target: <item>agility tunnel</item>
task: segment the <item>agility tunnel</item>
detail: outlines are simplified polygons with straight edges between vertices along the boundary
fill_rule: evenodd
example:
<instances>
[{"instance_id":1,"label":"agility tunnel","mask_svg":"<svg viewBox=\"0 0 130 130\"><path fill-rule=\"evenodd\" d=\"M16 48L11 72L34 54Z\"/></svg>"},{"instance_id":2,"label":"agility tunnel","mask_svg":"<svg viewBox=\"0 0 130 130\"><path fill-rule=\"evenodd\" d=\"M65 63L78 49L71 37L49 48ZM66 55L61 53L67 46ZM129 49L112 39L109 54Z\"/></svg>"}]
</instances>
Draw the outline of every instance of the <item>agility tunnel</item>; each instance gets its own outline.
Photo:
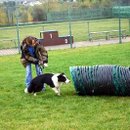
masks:
<instances>
[{"instance_id":1,"label":"agility tunnel","mask_svg":"<svg viewBox=\"0 0 130 130\"><path fill-rule=\"evenodd\" d=\"M94 66L73 66L69 68L70 72L73 82L75 89L77 94L82 95L107 95L124 96L130 96L130 68L116 65L96 65Z\"/></svg>"}]
</instances>

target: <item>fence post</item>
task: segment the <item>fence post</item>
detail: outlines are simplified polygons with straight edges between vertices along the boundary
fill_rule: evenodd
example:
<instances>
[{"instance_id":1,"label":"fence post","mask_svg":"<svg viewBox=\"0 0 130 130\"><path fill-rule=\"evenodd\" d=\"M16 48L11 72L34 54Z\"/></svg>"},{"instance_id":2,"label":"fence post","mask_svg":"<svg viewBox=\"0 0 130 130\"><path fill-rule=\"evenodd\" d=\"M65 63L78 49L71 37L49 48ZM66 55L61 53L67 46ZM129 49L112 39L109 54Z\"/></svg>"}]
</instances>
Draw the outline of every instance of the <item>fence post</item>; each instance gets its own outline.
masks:
<instances>
[{"instance_id":1,"label":"fence post","mask_svg":"<svg viewBox=\"0 0 130 130\"><path fill-rule=\"evenodd\" d=\"M69 24L69 28L70 40L70 48L72 48L72 37L71 24L71 4L69 4L68 13ZM69 0L69 2L70 2L70 1Z\"/></svg>"},{"instance_id":2,"label":"fence post","mask_svg":"<svg viewBox=\"0 0 130 130\"><path fill-rule=\"evenodd\" d=\"M87 22L88 26L88 41L90 37L90 35L89 37L90 31L89 21Z\"/></svg>"},{"instance_id":3,"label":"fence post","mask_svg":"<svg viewBox=\"0 0 130 130\"><path fill-rule=\"evenodd\" d=\"M18 43L18 51L20 53L20 33L19 33L19 18L18 18L18 7L16 3L16 22L18 22L16 23L16 31L17 31L17 43ZM17 3L17 2L16 2Z\"/></svg>"},{"instance_id":4,"label":"fence post","mask_svg":"<svg viewBox=\"0 0 130 130\"><path fill-rule=\"evenodd\" d=\"M122 43L122 37L121 34L122 36L121 31L121 18L119 18L119 43Z\"/></svg>"},{"instance_id":5,"label":"fence post","mask_svg":"<svg viewBox=\"0 0 130 130\"><path fill-rule=\"evenodd\" d=\"M119 5L119 43L122 43L122 38L121 34L122 36L121 31L121 19L120 12L121 14L120 10L121 12L120 7Z\"/></svg>"}]
</instances>

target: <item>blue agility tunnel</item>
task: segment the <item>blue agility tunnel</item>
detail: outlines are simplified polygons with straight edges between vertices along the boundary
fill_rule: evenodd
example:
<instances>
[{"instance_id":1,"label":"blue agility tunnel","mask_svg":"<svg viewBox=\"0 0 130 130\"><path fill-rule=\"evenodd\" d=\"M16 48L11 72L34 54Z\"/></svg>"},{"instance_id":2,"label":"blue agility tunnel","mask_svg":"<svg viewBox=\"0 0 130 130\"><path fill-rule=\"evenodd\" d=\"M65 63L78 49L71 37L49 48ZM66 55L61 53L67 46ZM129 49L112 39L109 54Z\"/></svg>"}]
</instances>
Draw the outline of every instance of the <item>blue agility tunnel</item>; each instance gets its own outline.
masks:
<instances>
[{"instance_id":1,"label":"blue agility tunnel","mask_svg":"<svg viewBox=\"0 0 130 130\"><path fill-rule=\"evenodd\" d=\"M75 89L77 94L82 95L107 95L124 96L130 96L130 68L128 67L119 66L115 65L97 65L93 66L75 66L68 68L70 69L70 73L72 78Z\"/></svg>"}]
</instances>

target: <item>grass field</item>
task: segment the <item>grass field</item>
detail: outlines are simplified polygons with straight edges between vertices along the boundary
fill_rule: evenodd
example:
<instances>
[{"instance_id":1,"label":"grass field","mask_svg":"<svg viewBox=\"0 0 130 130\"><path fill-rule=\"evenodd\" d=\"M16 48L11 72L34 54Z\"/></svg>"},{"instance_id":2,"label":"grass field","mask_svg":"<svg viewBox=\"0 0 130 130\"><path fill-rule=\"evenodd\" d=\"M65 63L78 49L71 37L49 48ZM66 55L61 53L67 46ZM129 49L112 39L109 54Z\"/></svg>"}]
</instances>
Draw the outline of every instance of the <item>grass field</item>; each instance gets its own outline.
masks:
<instances>
[{"instance_id":1,"label":"grass field","mask_svg":"<svg viewBox=\"0 0 130 130\"><path fill-rule=\"evenodd\" d=\"M119 20L117 19L99 19L99 20L81 21L75 21L71 23L71 28L72 34L74 37L74 41L76 42L80 41L84 41L88 40L88 31L95 31L118 30L119 28ZM40 38L40 31L44 29L45 30L56 30L59 32L59 36L64 36L69 35L69 23L67 22L64 22L60 23L52 23L40 24L29 26L20 26L19 30L20 34L20 41L24 40L22 39L29 35L36 36L34 37ZM17 37L16 27L13 27L4 29L1 28L0 31L0 39L16 39ZM16 46L14 42L10 42L10 46L9 44L9 40L8 42L4 41L1 41L0 44L0 49L3 48L17 47ZM127 32L125 33L129 34L129 23L128 19L122 19L121 21L121 25L122 29L126 29ZM101 35L97 36L100 38L104 38L105 40L105 35L103 36L99 36ZM118 31L116 35L118 36ZM88 27L88 23L89 21L89 25Z\"/></svg>"},{"instance_id":2,"label":"grass field","mask_svg":"<svg viewBox=\"0 0 130 130\"><path fill-rule=\"evenodd\" d=\"M0 130L130 130L130 97L102 96L80 96L76 95L74 87L72 82L67 85L63 85L61 89L61 96L56 96L52 90L48 86L45 92L40 93L35 97L32 95L26 94L23 92L24 88L24 78L25 70L20 63L19 59L20 55L16 55L12 56L1 56L0 59ZM46 72L65 72L67 76L71 79L69 71L69 66L82 65L86 65L113 64L125 66L130 66L130 43L124 43L126 44L110 45L96 46L92 47L71 49L53 51L49 51L49 67L43 70Z\"/></svg>"}]
</instances>

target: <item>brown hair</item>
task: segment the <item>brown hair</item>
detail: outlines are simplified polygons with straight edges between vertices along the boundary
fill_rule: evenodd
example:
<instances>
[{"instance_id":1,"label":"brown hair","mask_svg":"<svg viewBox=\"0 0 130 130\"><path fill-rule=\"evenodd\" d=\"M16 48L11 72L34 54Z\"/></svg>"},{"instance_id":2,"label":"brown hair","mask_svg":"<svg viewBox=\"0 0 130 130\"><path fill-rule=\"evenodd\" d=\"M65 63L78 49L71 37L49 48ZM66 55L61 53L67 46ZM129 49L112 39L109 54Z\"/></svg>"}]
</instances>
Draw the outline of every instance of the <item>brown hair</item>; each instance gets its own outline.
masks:
<instances>
[{"instance_id":1,"label":"brown hair","mask_svg":"<svg viewBox=\"0 0 130 130\"><path fill-rule=\"evenodd\" d=\"M32 42L34 39L35 43L38 39L37 38L32 36L29 36L25 38L24 39L22 42L22 44L32 45L34 43Z\"/></svg>"}]
</instances>

